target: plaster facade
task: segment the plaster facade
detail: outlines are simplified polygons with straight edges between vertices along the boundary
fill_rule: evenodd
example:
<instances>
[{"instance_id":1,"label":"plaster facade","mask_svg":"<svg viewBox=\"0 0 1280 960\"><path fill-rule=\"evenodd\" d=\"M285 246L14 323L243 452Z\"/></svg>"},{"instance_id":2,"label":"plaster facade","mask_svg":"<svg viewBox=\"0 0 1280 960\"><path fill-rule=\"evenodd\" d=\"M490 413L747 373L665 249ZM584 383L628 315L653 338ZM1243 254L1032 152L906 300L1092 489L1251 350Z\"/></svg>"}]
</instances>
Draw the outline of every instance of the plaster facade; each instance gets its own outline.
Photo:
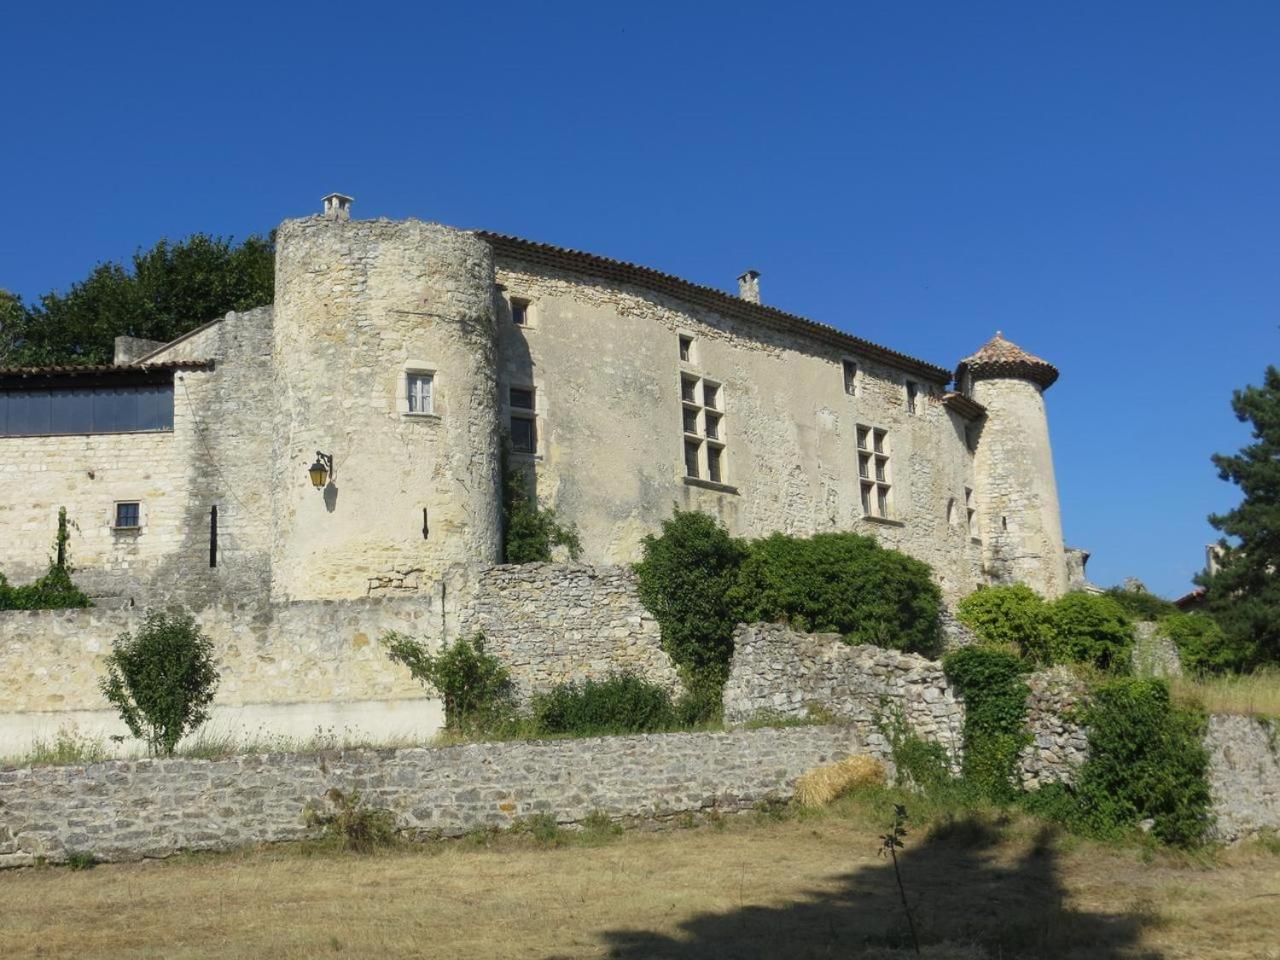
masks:
<instances>
[{"instance_id":1,"label":"plaster facade","mask_svg":"<svg viewBox=\"0 0 1280 960\"><path fill-rule=\"evenodd\" d=\"M286 221L277 232L275 305L227 316L165 346L121 338L118 366L93 374L172 380L172 429L124 433L23 436L0 430L0 568L16 583L44 572L60 506L69 512L76 577L91 593L143 604L279 603L391 596L428 598L455 612L472 594L479 571L501 560L501 462L526 472L537 498L578 530L588 564L628 564L675 505L714 513L737 536L855 530L929 562L950 602L987 582L1022 579L1052 597L1068 587L1043 394L1051 367L998 338L962 363L951 392L952 372L760 303L758 274L736 297L634 265L517 239L416 221L351 221L349 198L328 199L325 215ZM76 386L86 371L0 369L0 392ZM142 522L127 531L112 522L117 501L137 502ZM327 472L318 490L307 477L314 460Z\"/></svg>"}]
</instances>

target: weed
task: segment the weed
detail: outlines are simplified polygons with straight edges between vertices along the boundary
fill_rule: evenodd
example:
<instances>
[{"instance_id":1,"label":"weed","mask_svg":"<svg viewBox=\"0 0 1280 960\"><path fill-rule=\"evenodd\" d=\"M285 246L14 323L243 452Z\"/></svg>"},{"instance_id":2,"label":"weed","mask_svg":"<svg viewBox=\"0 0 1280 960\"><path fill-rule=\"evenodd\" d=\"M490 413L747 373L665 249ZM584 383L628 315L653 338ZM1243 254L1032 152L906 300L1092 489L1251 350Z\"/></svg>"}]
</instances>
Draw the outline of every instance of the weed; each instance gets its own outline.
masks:
<instances>
[{"instance_id":1,"label":"weed","mask_svg":"<svg viewBox=\"0 0 1280 960\"><path fill-rule=\"evenodd\" d=\"M344 850L364 854L371 853L376 849L393 845L395 841L395 820L390 810L365 806L356 790L347 795L335 787L326 792L325 798L333 808L332 812L322 813L313 807L308 810L305 818L308 826L323 828L326 837L336 838Z\"/></svg>"},{"instance_id":2,"label":"weed","mask_svg":"<svg viewBox=\"0 0 1280 960\"><path fill-rule=\"evenodd\" d=\"M66 865L72 870L78 871L91 869L98 864L98 861L92 853L76 851L77 852L69 852L67 856Z\"/></svg>"}]
</instances>

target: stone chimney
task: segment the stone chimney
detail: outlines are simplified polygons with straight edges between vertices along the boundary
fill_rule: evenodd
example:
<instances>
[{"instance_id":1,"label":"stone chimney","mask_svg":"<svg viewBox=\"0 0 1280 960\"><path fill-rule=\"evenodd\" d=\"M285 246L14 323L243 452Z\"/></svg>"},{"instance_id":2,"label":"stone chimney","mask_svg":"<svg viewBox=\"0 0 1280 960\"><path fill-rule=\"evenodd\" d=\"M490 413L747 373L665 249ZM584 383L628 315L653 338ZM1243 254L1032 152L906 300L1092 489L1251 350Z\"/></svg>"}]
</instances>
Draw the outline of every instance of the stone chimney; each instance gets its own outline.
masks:
<instances>
[{"instance_id":1,"label":"stone chimney","mask_svg":"<svg viewBox=\"0 0 1280 960\"><path fill-rule=\"evenodd\" d=\"M323 198L323 214L325 218L330 220L345 221L349 220L351 215L351 205L354 198L338 193L331 193Z\"/></svg>"},{"instance_id":2,"label":"stone chimney","mask_svg":"<svg viewBox=\"0 0 1280 960\"><path fill-rule=\"evenodd\" d=\"M750 268L738 278L739 292L740 299L757 304L761 302L760 297L759 282L760 272Z\"/></svg>"}]
</instances>

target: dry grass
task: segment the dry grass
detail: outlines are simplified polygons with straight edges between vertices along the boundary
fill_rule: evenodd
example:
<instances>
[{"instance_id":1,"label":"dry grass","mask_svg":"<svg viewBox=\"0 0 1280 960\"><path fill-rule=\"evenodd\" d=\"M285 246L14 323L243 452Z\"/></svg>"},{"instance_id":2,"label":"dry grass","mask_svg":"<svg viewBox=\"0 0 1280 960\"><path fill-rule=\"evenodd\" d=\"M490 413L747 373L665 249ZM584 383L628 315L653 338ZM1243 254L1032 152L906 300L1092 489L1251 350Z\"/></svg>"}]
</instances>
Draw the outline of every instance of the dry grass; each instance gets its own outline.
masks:
<instances>
[{"instance_id":1,"label":"dry grass","mask_svg":"<svg viewBox=\"0 0 1280 960\"><path fill-rule=\"evenodd\" d=\"M864 755L856 755L834 763L815 768L802 775L796 782L795 799L800 806L810 808L822 807L857 788L884 784L885 780L885 766L879 759Z\"/></svg>"},{"instance_id":2,"label":"dry grass","mask_svg":"<svg viewBox=\"0 0 1280 960\"><path fill-rule=\"evenodd\" d=\"M1258 670L1250 674L1202 678L1179 678L1172 681L1174 694L1180 699L1200 703L1209 713L1220 713L1280 717L1280 668L1271 667Z\"/></svg>"},{"instance_id":3,"label":"dry grass","mask_svg":"<svg viewBox=\"0 0 1280 960\"><path fill-rule=\"evenodd\" d=\"M630 832L606 842L550 847L528 833L406 848L368 858L301 846L74 871L49 868L0 873L0 943L7 958L325 958L594 958L683 960L911 956L890 867L876 855L884 811L858 797L780 821L753 816L658 833ZM1257 846L1201 858L1060 841L1033 822L976 818L912 829L900 864L928 957L973 960L1001 957L1279 958L1274 927L1280 901L1280 860Z\"/></svg>"}]
</instances>

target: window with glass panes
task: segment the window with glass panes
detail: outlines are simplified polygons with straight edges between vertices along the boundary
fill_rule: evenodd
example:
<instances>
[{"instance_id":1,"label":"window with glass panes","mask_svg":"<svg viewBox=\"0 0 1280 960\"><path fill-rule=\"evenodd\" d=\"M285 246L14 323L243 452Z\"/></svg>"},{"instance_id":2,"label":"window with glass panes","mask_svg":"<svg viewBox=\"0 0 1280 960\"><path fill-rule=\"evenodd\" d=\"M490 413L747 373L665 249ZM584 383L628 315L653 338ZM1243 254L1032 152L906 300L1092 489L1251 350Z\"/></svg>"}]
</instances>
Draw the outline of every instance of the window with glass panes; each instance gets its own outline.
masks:
<instances>
[{"instance_id":1,"label":"window with glass panes","mask_svg":"<svg viewBox=\"0 0 1280 960\"><path fill-rule=\"evenodd\" d=\"M682 423L684 450L685 476L704 479L723 484L726 475L724 431L723 390L719 383L686 374L681 377Z\"/></svg>"},{"instance_id":2,"label":"window with glass panes","mask_svg":"<svg viewBox=\"0 0 1280 960\"><path fill-rule=\"evenodd\" d=\"M862 510L864 516L886 519L891 518L891 483L889 447L886 430L857 424L856 429L859 480Z\"/></svg>"},{"instance_id":3,"label":"window with glass panes","mask_svg":"<svg viewBox=\"0 0 1280 960\"><path fill-rule=\"evenodd\" d=\"M428 414L433 413L433 386L434 378L432 374L424 372L407 372L405 376L407 403L407 412L415 414Z\"/></svg>"},{"instance_id":4,"label":"window with glass panes","mask_svg":"<svg viewBox=\"0 0 1280 960\"><path fill-rule=\"evenodd\" d=\"M537 454L537 426L536 391L534 387L510 387L509 392L510 430L512 449L515 453Z\"/></svg>"}]
</instances>

